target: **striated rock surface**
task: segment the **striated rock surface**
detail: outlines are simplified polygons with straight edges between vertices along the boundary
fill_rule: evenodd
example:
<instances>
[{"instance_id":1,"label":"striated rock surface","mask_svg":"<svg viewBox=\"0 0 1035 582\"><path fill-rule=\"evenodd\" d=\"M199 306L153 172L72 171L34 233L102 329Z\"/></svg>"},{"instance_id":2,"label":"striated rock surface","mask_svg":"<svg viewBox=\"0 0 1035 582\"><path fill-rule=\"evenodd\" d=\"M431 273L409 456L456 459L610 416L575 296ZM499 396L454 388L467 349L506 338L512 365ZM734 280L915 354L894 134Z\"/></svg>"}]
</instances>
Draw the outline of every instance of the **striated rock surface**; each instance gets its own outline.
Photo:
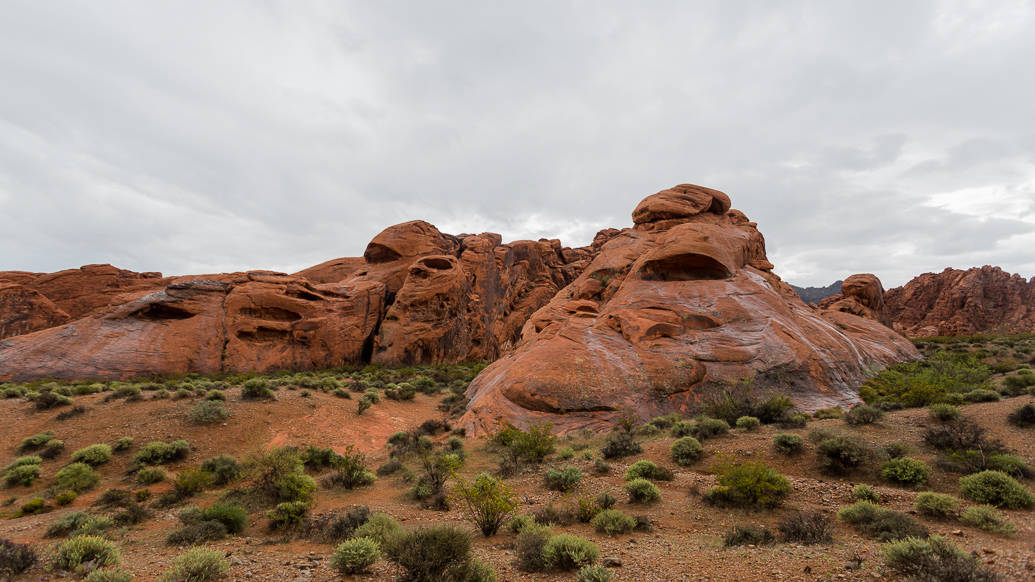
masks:
<instances>
[{"instance_id":1,"label":"striated rock surface","mask_svg":"<svg viewBox=\"0 0 1035 582\"><path fill-rule=\"evenodd\" d=\"M368 244L363 257L335 259L293 275L261 271L168 278L97 265L47 275L19 272L0 273L0 349L0 379L73 378L124 378L157 374L326 368L351 363L409 364L493 359L516 341L527 318L576 277L592 255L592 249L568 249L555 240L519 241L504 245L496 233L450 236L421 220L388 227Z\"/></svg>"},{"instance_id":2,"label":"striated rock surface","mask_svg":"<svg viewBox=\"0 0 1035 582\"><path fill-rule=\"evenodd\" d=\"M888 291L885 299L894 328L907 336L956 335L982 333L1022 333L1035 331L1035 278L1029 281L1018 275L1007 273L998 267L984 266L965 270L946 269L940 273L926 273L913 279L903 286Z\"/></svg>"},{"instance_id":3,"label":"striated rock surface","mask_svg":"<svg viewBox=\"0 0 1035 582\"><path fill-rule=\"evenodd\" d=\"M879 322L844 309L815 309L805 305L790 287L771 271L762 235L743 213L730 209L729 197L718 191L685 184L647 197L633 212L634 226L605 236L588 267L525 323L518 346L481 373L467 390L470 404L461 424L476 432L491 432L501 420L523 425L546 419L561 431L603 427L628 414L645 419L664 413L688 410L703 393L748 380L760 390L770 388L789 394L805 409L858 402L856 387L868 370L919 356L912 344ZM859 277L846 296L866 309L877 310L883 300L879 280Z\"/></svg>"},{"instance_id":4,"label":"striated rock surface","mask_svg":"<svg viewBox=\"0 0 1035 582\"><path fill-rule=\"evenodd\" d=\"M881 282L874 274L857 274L849 277L841 283L841 293L825 298L818 303L819 308L853 314L858 316L877 321L887 326L892 327L889 311L885 302L885 293Z\"/></svg>"}]
</instances>

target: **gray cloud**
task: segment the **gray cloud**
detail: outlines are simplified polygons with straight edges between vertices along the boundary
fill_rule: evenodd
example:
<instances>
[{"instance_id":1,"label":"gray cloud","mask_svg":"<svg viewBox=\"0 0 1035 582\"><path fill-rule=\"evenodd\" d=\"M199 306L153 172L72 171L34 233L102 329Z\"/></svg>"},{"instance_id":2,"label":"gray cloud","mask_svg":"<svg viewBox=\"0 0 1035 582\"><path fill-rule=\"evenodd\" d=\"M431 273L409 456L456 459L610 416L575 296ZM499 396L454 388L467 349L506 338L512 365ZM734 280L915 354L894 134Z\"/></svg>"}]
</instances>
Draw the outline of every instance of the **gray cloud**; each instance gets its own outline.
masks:
<instances>
[{"instance_id":1,"label":"gray cloud","mask_svg":"<svg viewBox=\"0 0 1035 582\"><path fill-rule=\"evenodd\" d=\"M271 2L169 3L99 1L52 4L17 0L5 6L0 33L0 211L7 219L0 233L0 269L55 270L92 262L177 273L263 268L292 271L336 256L359 255L370 237L389 224L420 217L453 232L500 231L508 239L560 236L566 244L586 244L598 228L629 225L631 208L645 195L687 180L722 189L761 226L778 273L799 284L824 284L855 272L875 272L891 287L925 271L990 263L1031 277L1035 271L1035 82L1028 73L1035 48L1035 10L1031 2L789 3L541 3Z\"/></svg>"}]
</instances>

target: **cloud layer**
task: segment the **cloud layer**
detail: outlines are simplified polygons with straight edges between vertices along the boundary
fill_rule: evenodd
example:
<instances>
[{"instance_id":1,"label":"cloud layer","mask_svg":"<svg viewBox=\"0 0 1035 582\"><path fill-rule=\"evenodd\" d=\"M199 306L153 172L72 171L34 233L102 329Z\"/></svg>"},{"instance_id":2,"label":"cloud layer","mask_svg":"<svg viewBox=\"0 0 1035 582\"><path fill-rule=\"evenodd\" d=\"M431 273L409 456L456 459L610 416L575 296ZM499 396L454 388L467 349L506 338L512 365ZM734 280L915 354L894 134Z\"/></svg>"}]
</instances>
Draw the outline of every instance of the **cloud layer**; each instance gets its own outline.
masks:
<instances>
[{"instance_id":1,"label":"cloud layer","mask_svg":"<svg viewBox=\"0 0 1035 582\"><path fill-rule=\"evenodd\" d=\"M559 237L568 245L586 244L599 228L630 225L629 212L643 196L684 181L720 188L761 227L778 273L794 283L820 285L856 272L876 272L890 288L926 271L994 264L1029 277L1035 273L1035 77L1030 74L1035 45L1035 7L1032 2L748 2L642 3L258 2L174 3L95 1L50 3L20 0L6 4L0 29L0 208L0 269L48 271L97 262L174 274L264 268L292 271L333 257L360 255L370 237L389 224L422 217L448 232L501 231L505 239Z\"/></svg>"}]
</instances>

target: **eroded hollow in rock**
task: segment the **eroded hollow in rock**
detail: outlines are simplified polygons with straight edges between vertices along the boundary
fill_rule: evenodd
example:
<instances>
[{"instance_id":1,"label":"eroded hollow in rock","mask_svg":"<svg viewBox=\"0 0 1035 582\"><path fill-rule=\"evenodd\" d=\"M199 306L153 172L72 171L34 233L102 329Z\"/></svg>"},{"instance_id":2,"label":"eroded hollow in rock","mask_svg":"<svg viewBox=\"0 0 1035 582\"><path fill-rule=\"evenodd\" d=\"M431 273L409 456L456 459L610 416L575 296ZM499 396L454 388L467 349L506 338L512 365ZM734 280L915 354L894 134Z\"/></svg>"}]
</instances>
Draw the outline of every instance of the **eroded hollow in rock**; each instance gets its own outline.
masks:
<instances>
[{"instance_id":1,"label":"eroded hollow in rock","mask_svg":"<svg viewBox=\"0 0 1035 582\"><path fill-rule=\"evenodd\" d=\"M242 308L238 313L243 316L271 321L283 321L288 322L302 320L302 315L290 310L274 307L256 307L254 308Z\"/></svg>"},{"instance_id":2,"label":"eroded hollow in rock","mask_svg":"<svg viewBox=\"0 0 1035 582\"><path fill-rule=\"evenodd\" d=\"M370 243L367 247L364 253L364 259L369 263L381 263L393 261L401 258L401 254L384 245L376 243Z\"/></svg>"},{"instance_id":3,"label":"eroded hollow in rock","mask_svg":"<svg viewBox=\"0 0 1035 582\"><path fill-rule=\"evenodd\" d=\"M168 304L160 303L151 303L132 314L134 317L149 321L174 320L178 320L189 319L197 314Z\"/></svg>"},{"instance_id":4,"label":"eroded hollow in rock","mask_svg":"<svg viewBox=\"0 0 1035 582\"><path fill-rule=\"evenodd\" d=\"M694 253L686 253L646 262L640 270L639 277L644 280L657 281L682 281L727 279L730 275L729 269L719 261L706 255Z\"/></svg>"},{"instance_id":5,"label":"eroded hollow in rock","mask_svg":"<svg viewBox=\"0 0 1035 582\"><path fill-rule=\"evenodd\" d=\"M452 268L453 264L449 260L442 258L431 257L420 260L420 263L429 268L437 270L448 270Z\"/></svg>"},{"instance_id":6,"label":"eroded hollow in rock","mask_svg":"<svg viewBox=\"0 0 1035 582\"><path fill-rule=\"evenodd\" d=\"M237 332L237 336L240 340L261 342L272 341L280 341L291 338L291 331L260 326L253 330L241 330Z\"/></svg>"}]
</instances>

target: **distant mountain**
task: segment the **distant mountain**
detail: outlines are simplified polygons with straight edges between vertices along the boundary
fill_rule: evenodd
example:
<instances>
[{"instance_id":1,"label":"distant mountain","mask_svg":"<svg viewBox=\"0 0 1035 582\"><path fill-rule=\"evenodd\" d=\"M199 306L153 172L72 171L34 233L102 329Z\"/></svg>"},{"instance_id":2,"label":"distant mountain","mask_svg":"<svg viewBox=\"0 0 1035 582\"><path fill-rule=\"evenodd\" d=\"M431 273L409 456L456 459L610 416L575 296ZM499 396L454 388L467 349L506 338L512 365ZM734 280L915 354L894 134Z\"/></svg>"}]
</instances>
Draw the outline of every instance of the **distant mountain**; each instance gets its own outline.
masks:
<instances>
[{"instance_id":1,"label":"distant mountain","mask_svg":"<svg viewBox=\"0 0 1035 582\"><path fill-rule=\"evenodd\" d=\"M805 303L816 303L825 298L841 293L842 280L839 280L826 287L799 287L791 284L792 288Z\"/></svg>"}]
</instances>

